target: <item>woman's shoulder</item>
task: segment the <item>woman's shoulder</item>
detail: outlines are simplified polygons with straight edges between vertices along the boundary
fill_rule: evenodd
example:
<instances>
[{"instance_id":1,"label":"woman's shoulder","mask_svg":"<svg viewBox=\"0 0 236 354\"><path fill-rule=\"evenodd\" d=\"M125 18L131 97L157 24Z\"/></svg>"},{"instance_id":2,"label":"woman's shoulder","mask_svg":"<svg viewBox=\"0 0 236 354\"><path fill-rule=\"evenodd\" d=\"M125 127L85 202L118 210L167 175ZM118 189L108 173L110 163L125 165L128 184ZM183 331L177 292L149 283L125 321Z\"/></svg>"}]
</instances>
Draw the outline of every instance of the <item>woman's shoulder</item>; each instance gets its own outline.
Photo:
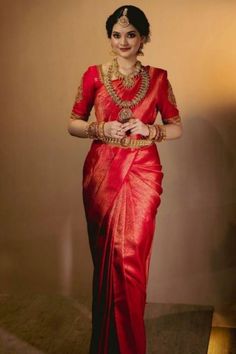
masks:
<instances>
[{"instance_id":1,"label":"woman's shoulder","mask_svg":"<svg viewBox=\"0 0 236 354\"><path fill-rule=\"evenodd\" d=\"M91 77L102 79L104 75L106 75L111 64L110 62L106 62L108 63L99 64L95 64L88 66L85 72L88 75L93 76Z\"/></svg>"},{"instance_id":2,"label":"woman's shoulder","mask_svg":"<svg viewBox=\"0 0 236 354\"><path fill-rule=\"evenodd\" d=\"M95 73L100 70L101 70L105 73L107 73L108 70L111 64L110 62L106 62L108 63L99 64L95 64L88 66L86 71L87 71Z\"/></svg>"},{"instance_id":3,"label":"woman's shoulder","mask_svg":"<svg viewBox=\"0 0 236 354\"><path fill-rule=\"evenodd\" d=\"M158 75L164 76L162 75L167 75L167 70L159 67L149 66L151 65L147 65L144 67L146 67L150 74L154 74L160 76Z\"/></svg>"}]
</instances>

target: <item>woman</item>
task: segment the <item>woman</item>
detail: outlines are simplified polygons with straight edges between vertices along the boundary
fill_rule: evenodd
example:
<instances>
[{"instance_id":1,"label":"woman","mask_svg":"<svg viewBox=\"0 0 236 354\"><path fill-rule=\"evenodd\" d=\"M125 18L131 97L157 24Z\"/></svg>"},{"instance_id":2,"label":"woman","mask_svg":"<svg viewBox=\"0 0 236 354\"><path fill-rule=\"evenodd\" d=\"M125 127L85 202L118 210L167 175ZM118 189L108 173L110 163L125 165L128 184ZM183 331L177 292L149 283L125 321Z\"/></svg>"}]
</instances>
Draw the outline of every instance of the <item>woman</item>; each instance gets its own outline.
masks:
<instances>
[{"instance_id":1,"label":"woman","mask_svg":"<svg viewBox=\"0 0 236 354\"><path fill-rule=\"evenodd\" d=\"M86 158L83 171L83 198L87 222L90 246L94 266L93 287L93 310L92 333L90 354L145 354L145 340L144 313L146 298L146 291L152 242L154 233L156 215L162 191L161 183L163 175L156 144L158 142L179 138L182 132L182 126L173 93L165 70L143 65L136 58L141 54L143 46L149 39L150 34L148 20L141 10L133 6L122 6L107 19L106 26L107 33L115 58L107 64L90 66L84 74L72 112L68 130L72 136L94 139ZM95 107L96 122L87 123L92 106ZM154 124L158 111L160 111L163 124Z\"/></svg>"}]
</instances>

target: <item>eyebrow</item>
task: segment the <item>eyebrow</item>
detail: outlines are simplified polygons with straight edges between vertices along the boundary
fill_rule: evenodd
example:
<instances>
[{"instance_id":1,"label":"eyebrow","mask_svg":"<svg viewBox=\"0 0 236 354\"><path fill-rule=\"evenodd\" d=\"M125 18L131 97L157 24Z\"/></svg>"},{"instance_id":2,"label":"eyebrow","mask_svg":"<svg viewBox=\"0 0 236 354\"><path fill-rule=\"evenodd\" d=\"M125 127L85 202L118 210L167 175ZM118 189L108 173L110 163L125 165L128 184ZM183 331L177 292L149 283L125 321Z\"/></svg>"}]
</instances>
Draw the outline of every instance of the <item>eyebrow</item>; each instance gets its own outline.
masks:
<instances>
[{"instance_id":1,"label":"eyebrow","mask_svg":"<svg viewBox=\"0 0 236 354\"><path fill-rule=\"evenodd\" d=\"M138 32L134 30L131 31L127 32L127 34L136 33ZM119 34L122 32L114 31L112 33Z\"/></svg>"}]
</instances>

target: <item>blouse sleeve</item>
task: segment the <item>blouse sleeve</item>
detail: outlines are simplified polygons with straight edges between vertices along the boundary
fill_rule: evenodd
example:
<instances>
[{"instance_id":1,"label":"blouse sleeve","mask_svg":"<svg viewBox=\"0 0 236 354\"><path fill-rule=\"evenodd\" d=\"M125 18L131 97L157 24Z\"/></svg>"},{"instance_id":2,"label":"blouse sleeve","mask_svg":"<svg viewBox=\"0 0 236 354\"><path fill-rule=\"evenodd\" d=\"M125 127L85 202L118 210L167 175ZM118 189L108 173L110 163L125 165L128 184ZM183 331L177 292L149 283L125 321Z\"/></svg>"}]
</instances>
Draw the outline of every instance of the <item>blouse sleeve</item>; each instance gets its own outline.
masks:
<instances>
[{"instance_id":1,"label":"blouse sleeve","mask_svg":"<svg viewBox=\"0 0 236 354\"><path fill-rule=\"evenodd\" d=\"M94 103L95 95L95 82L94 78L93 67L89 67L85 73L83 75L80 83L72 110L71 115L71 119L77 119L88 120L90 113Z\"/></svg>"},{"instance_id":2,"label":"blouse sleeve","mask_svg":"<svg viewBox=\"0 0 236 354\"><path fill-rule=\"evenodd\" d=\"M167 71L164 71L161 80L158 98L158 110L160 111L162 120L164 124L176 124L181 122L181 120L177 106L175 97L170 83L167 76Z\"/></svg>"}]
</instances>

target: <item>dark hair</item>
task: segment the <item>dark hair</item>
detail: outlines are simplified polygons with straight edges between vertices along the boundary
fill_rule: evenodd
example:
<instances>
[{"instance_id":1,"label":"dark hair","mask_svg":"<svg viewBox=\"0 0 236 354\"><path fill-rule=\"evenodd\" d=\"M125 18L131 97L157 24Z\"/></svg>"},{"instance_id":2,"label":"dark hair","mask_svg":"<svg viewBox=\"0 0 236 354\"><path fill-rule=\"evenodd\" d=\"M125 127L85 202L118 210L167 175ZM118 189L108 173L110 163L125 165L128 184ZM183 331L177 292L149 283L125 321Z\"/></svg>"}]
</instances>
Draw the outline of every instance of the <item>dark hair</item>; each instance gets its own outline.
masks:
<instances>
[{"instance_id":1,"label":"dark hair","mask_svg":"<svg viewBox=\"0 0 236 354\"><path fill-rule=\"evenodd\" d=\"M147 40L149 40L150 34L150 25L148 21L146 16L142 10L137 7L130 5L120 6L117 10L115 10L113 14L109 16L106 22L106 29L108 38L112 38L111 37L113 26L117 23L118 19L122 16L124 9L126 8L128 9L127 14L130 24L132 24L138 31L141 36L145 36Z\"/></svg>"}]
</instances>

